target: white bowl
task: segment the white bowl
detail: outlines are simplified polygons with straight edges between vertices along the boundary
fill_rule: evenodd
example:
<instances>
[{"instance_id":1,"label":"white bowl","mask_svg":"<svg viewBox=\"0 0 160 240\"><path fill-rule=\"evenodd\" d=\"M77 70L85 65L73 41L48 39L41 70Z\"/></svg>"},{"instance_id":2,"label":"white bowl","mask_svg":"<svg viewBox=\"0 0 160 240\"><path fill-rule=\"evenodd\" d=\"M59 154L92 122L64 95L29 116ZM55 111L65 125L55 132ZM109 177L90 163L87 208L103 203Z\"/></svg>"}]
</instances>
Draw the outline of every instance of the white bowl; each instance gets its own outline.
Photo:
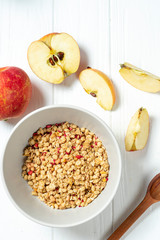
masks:
<instances>
[{"instance_id":1,"label":"white bowl","mask_svg":"<svg viewBox=\"0 0 160 240\"><path fill-rule=\"evenodd\" d=\"M49 106L41 108L29 114L20 121L14 128L10 135L3 154L2 173L4 185L10 199L20 212L30 219L43 225L54 227L71 227L85 222L93 218L105 209L113 199L119 184L121 172L121 157L119 147L115 138L109 127L99 118L92 113L80 108L66 105L60 105L56 106ZM28 140L37 129L51 123L56 123L63 122L66 121L74 123L81 127L85 127L94 132L102 141L107 150L110 167L109 178L107 185L100 195L90 204L86 207L63 210L56 210L49 207L40 201L38 198L31 195L31 189L21 175L21 169L23 161L22 153L24 148L27 144Z\"/></svg>"}]
</instances>

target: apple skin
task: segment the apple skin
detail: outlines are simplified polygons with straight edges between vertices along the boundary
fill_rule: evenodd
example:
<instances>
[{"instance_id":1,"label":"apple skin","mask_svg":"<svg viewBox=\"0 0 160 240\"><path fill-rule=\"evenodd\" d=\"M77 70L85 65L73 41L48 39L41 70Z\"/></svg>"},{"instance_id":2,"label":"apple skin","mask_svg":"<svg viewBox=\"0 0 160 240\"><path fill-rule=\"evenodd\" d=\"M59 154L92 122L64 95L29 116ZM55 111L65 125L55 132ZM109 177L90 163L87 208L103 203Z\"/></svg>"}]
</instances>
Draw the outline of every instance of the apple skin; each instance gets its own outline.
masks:
<instances>
[{"instance_id":1,"label":"apple skin","mask_svg":"<svg viewBox=\"0 0 160 240\"><path fill-rule=\"evenodd\" d=\"M3 67L5 68L0 68L0 120L4 120L18 117L24 113L29 103L31 97L32 89L31 82L28 76L22 69L15 67Z\"/></svg>"},{"instance_id":2,"label":"apple skin","mask_svg":"<svg viewBox=\"0 0 160 240\"><path fill-rule=\"evenodd\" d=\"M124 80L137 89L147 92L154 93L160 92L160 77L154 75L135 66L129 63L125 62L124 64L120 64L121 68L119 71Z\"/></svg>"},{"instance_id":3,"label":"apple skin","mask_svg":"<svg viewBox=\"0 0 160 240\"><path fill-rule=\"evenodd\" d=\"M141 150L146 146L149 134L149 115L146 109L141 107L142 108L138 109L131 119L128 126L125 138L125 147L126 151L134 151Z\"/></svg>"},{"instance_id":4,"label":"apple skin","mask_svg":"<svg viewBox=\"0 0 160 240\"><path fill-rule=\"evenodd\" d=\"M94 97L98 97L97 98L96 102L105 110L112 110L113 105L114 107L116 97L115 94L115 90L112 82L108 77L107 75L100 71L96 69L92 69L91 67L87 67L87 69L82 70L79 76L79 79L81 84L83 88L86 92ZM96 94L94 95L92 95L92 94Z\"/></svg>"},{"instance_id":5,"label":"apple skin","mask_svg":"<svg viewBox=\"0 0 160 240\"><path fill-rule=\"evenodd\" d=\"M43 41L44 42L49 46L51 45L51 40L54 34L55 35L60 34L56 32L53 33L50 33L46 35L39 39L39 41Z\"/></svg>"}]
</instances>

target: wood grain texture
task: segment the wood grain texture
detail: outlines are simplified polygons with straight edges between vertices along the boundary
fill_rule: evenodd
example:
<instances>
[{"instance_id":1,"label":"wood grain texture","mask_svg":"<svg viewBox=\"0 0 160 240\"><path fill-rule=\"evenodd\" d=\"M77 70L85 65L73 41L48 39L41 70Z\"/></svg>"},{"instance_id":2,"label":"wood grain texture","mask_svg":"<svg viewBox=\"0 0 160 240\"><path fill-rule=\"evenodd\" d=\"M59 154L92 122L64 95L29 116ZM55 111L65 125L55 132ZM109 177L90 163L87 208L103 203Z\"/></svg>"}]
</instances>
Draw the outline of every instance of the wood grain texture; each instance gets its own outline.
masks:
<instances>
[{"instance_id":1,"label":"wood grain texture","mask_svg":"<svg viewBox=\"0 0 160 240\"><path fill-rule=\"evenodd\" d=\"M147 189L147 190L146 194L144 198L141 202L134 210L125 220L111 235L108 239L109 240L116 240L121 238L127 231L137 220L139 218L140 218L143 213L152 205L160 201L160 173L159 173L152 179Z\"/></svg>"},{"instance_id":2,"label":"wood grain texture","mask_svg":"<svg viewBox=\"0 0 160 240\"><path fill-rule=\"evenodd\" d=\"M109 240L116 240L121 238L127 231L132 225L146 210L147 209L151 206L152 203L153 205L153 202L151 198L150 198L148 194L144 199L137 207L127 218L113 233L108 239Z\"/></svg>"},{"instance_id":3,"label":"wood grain texture","mask_svg":"<svg viewBox=\"0 0 160 240\"><path fill-rule=\"evenodd\" d=\"M1 31L0 36L0 66L17 66L25 70L28 74L32 82L33 89L32 98L27 110L23 116L35 109L52 103L52 85L51 87L46 83L40 80L33 74L28 65L27 58L27 49L30 43L51 31L52 27L52 1L37 0L33 1L30 0L26 1L15 0L11 1L7 0L0 0L0 27ZM0 199L0 239L5 240L11 239L24 240L30 239L31 240L38 239L42 240L46 239L50 240L52 237L52 230L34 223L27 219L14 208L3 189L1 186ZM12 129L15 125L22 117L16 119L0 122L0 154L1 154L7 140ZM0 177L0 184L2 187L1 179Z\"/></svg>"},{"instance_id":4,"label":"wood grain texture","mask_svg":"<svg viewBox=\"0 0 160 240\"><path fill-rule=\"evenodd\" d=\"M40 226L23 217L11 204L2 188L0 195L0 229L1 239L28 239L53 240L105 240L115 228L116 229L135 207L143 197L147 186L153 176L160 172L160 150L159 146L160 138L160 99L160 94L155 94L145 93L132 87L122 79L119 73L119 64L126 61L160 76L159 60L160 52L160 33L159 29L160 21L160 13L159 15L160 4L160 0L100 0L45 0L47 1L39 0L0 0L0 66L14 65L23 68L28 74L33 84L33 93L31 101L25 115L34 110L45 105L66 103L86 108L100 117L111 127L119 143L122 154L122 175L119 188L113 201L105 211L91 221L76 227L65 229L52 229ZM74 74L67 79L62 84L54 86L39 79L32 73L27 61L27 49L30 43L48 33L53 31L69 33L76 39L80 47L81 53L81 66L77 74ZM96 104L95 99L85 93L79 82L78 77L80 71L88 66L88 65L105 72L112 80L116 89L116 103L112 112L104 111L101 107ZM146 107L150 116L150 134L148 144L144 150L138 152L126 153L124 147L124 137L130 118L140 106ZM160 208L158 204L143 215L123 238L131 240L149 239L152 235L154 240L160 240L160 228L155 225L156 234L151 234L152 229L150 222L155 223L160 217ZM22 117L6 122L0 122L0 155L12 129Z\"/></svg>"},{"instance_id":5,"label":"wood grain texture","mask_svg":"<svg viewBox=\"0 0 160 240\"><path fill-rule=\"evenodd\" d=\"M104 111L95 101L96 100L89 95L87 95L80 84L78 77L81 70L89 66L93 67L105 72L109 77L110 71L109 38L109 1L102 0L101 3L97 0L91 1L93 0L84 1L86 0L70 0L66 1L62 0L57 1L55 0L53 6L53 30L56 32L66 32L72 35L76 40L80 46L81 58L80 69L79 67L78 73L74 74L65 80L62 84L54 86L54 103L58 104L61 103L65 103L74 105L88 109L99 116L109 125L111 124L111 117L112 113ZM112 225L112 203L102 214L91 221L88 222L79 226L66 229L54 229L54 239L62 240L65 236L66 240L74 239L81 240L85 240L94 239L92 240L104 239L111 233Z\"/></svg>"},{"instance_id":6,"label":"wood grain texture","mask_svg":"<svg viewBox=\"0 0 160 240\"><path fill-rule=\"evenodd\" d=\"M145 193L148 184L154 175L160 172L159 157L160 150L158 144L160 137L160 126L158 123L160 119L160 112L156 110L160 107L159 94L152 94L143 92L132 87L122 79L119 73L119 64L127 61L131 63L158 75L160 75L160 73L157 60L159 55L159 39L160 41L159 30L160 16L157 9L159 5L159 1L125 1L112 0L110 8L111 24L111 76L118 90L119 101L119 106L113 114L112 123L112 129L116 135L121 148L122 156L122 172L121 183L113 202L113 221L114 223L113 230L117 228L132 211L143 197ZM149 140L144 150L130 153L125 152L124 145L124 139L126 130L131 117L140 106L146 107L150 116L150 131ZM141 222L151 210L148 210L145 215L140 218ZM137 225L135 224L130 231ZM127 239L127 233L124 239ZM158 240L160 235L157 235Z\"/></svg>"}]
</instances>

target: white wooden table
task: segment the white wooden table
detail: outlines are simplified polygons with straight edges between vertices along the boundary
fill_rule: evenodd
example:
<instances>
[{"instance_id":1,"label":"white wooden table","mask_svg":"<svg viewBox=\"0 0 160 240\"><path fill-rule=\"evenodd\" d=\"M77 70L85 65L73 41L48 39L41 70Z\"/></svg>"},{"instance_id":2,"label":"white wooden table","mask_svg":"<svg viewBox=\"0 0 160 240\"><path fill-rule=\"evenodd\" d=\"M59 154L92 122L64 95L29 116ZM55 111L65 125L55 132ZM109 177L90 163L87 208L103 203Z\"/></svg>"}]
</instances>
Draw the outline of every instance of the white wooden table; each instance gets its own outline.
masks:
<instances>
[{"instance_id":1,"label":"white wooden table","mask_svg":"<svg viewBox=\"0 0 160 240\"><path fill-rule=\"evenodd\" d=\"M23 240L105 240L111 233L121 223L143 198L148 184L152 177L160 171L160 94L151 94L140 91L132 87L123 80L119 73L119 64L127 61L160 76L160 0L125 0L0 0L0 66L2 67L11 65L20 67L26 71L30 77L33 85L33 93L31 101L25 115L34 110L43 106L54 104L63 103L73 104L88 109L103 119L111 128L115 134L120 146L122 154L122 175L120 185L114 200L104 212L92 220L86 223L76 227L64 229L48 228L37 224L27 219L16 210L8 199L2 186L0 194L0 240L6 240L10 239ZM27 61L27 49L30 43L46 34L54 31L57 32L66 32L72 35L77 41L81 49L81 70L88 65L103 71L112 79L116 88L116 103L113 111L109 112L102 109L96 104L95 100L85 93L80 84L76 74L71 76L59 85L52 85L37 78L32 72ZM140 106L146 107L149 113L151 123L149 140L147 146L143 151L126 153L124 147L124 138L127 126L130 118ZM148 239L160 240L160 230L159 226L160 218L160 205L157 203L146 212L127 233L123 238L131 240ZM1 153L11 130L20 119L5 121L0 122L0 151Z\"/></svg>"}]
</instances>

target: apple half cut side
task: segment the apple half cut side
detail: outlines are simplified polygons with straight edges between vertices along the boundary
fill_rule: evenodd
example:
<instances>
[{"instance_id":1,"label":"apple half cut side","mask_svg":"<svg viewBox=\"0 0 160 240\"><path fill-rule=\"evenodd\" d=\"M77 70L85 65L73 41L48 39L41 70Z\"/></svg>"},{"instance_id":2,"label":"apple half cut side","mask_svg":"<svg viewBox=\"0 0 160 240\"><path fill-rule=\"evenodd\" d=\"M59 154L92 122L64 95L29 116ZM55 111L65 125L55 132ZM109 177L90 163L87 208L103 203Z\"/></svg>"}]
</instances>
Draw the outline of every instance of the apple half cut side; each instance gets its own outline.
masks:
<instances>
[{"instance_id":1,"label":"apple half cut side","mask_svg":"<svg viewBox=\"0 0 160 240\"><path fill-rule=\"evenodd\" d=\"M144 148L147 142L149 133L149 116L147 110L144 108L140 108L134 115L131 119L129 124L125 138L125 147L126 151L135 151L140 150Z\"/></svg>"},{"instance_id":2,"label":"apple half cut side","mask_svg":"<svg viewBox=\"0 0 160 240\"><path fill-rule=\"evenodd\" d=\"M113 84L111 80L102 72L98 70L90 68L87 68L81 72L79 76L80 82L82 86L86 92L94 97L98 97L97 98L96 102L104 109L107 110L111 110L115 102L115 92Z\"/></svg>"},{"instance_id":3,"label":"apple half cut side","mask_svg":"<svg viewBox=\"0 0 160 240\"><path fill-rule=\"evenodd\" d=\"M147 92L155 93L160 91L160 78L148 72L134 66L128 63L120 64L121 68L119 71L121 75L124 79L125 80L134 87L140 90Z\"/></svg>"},{"instance_id":4,"label":"apple half cut side","mask_svg":"<svg viewBox=\"0 0 160 240\"><path fill-rule=\"evenodd\" d=\"M29 64L32 70L39 78L48 82L58 84L62 82L66 77L77 71L80 63L80 52L79 47L77 43L69 34L65 33L52 33L45 36L39 40L31 43L28 49L28 51L27 55Z\"/></svg>"}]
</instances>

